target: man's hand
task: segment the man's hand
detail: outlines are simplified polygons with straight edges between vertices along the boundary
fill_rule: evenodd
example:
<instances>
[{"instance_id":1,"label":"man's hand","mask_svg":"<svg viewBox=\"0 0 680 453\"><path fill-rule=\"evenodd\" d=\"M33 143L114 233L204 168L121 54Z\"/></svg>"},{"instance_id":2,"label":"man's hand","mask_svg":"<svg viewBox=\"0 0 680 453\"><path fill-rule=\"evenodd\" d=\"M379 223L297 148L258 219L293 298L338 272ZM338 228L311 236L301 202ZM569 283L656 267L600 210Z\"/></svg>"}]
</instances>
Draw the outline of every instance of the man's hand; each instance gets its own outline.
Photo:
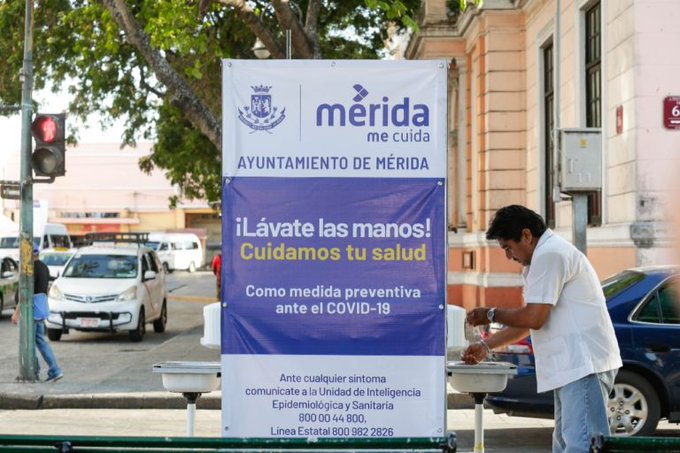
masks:
<instances>
[{"instance_id":1,"label":"man's hand","mask_svg":"<svg viewBox=\"0 0 680 453\"><path fill-rule=\"evenodd\" d=\"M475 308L467 312L466 319L467 323L473 326L485 325L491 323L487 317L487 313L490 309L486 307L478 307L480 308Z\"/></svg>"},{"instance_id":2,"label":"man's hand","mask_svg":"<svg viewBox=\"0 0 680 453\"><path fill-rule=\"evenodd\" d=\"M16 325L18 324L20 312L19 311L19 307L17 306L14 312L11 317L11 322Z\"/></svg>"},{"instance_id":3,"label":"man's hand","mask_svg":"<svg viewBox=\"0 0 680 453\"><path fill-rule=\"evenodd\" d=\"M479 343L473 343L462 353L461 359L464 363L469 364L476 364L482 361L486 358L488 354L487 349L483 344Z\"/></svg>"}]
</instances>

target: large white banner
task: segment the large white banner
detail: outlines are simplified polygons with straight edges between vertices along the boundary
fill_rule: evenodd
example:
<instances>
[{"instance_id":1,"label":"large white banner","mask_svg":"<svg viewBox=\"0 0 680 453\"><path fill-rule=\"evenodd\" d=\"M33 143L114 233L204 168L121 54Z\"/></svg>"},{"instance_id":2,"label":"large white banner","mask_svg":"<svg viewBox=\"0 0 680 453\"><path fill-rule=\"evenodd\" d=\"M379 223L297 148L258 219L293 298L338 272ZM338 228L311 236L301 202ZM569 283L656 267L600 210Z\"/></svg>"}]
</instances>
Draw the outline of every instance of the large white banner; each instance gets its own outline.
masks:
<instances>
[{"instance_id":1,"label":"large white banner","mask_svg":"<svg viewBox=\"0 0 680 453\"><path fill-rule=\"evenodd\" d=\"M222 355L223 435L233 437L427 437L445 434L445 359L446 225L445 221L446 131L446 64L438 61L223 61L224 125L223 178L223 270Z\"/></svg>"}]
</instances>

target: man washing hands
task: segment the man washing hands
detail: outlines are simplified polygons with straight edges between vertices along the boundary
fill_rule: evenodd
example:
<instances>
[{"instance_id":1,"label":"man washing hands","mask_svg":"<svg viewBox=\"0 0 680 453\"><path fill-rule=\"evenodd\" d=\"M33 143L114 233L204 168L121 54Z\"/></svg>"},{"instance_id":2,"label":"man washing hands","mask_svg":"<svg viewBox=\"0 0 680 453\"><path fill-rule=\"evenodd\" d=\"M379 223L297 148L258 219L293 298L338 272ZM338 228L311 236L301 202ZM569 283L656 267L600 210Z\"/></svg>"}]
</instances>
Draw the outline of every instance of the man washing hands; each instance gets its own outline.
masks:
<instances>
[{"instance_id":1,"label":"man washing hands","mask_svg":"<svg viewBox=\"0 0 680 453\"><path fill-rule=\"evenodd\" d=\"M612 323L606 308L604 295L596 273L587 258L571 244L548 229L542 217L530 209L512 204L497 211L486 233L487 240L497 240L507 257L523 265L524 306L515 309L479 307L469 311L465 319L472 326L484 325L494 322L505 324L505 328L478 343L473 343L463 352L461 359L468 364L475 364L485 359L493 349L516 342L530 334L534 350L538 392L554 390L555 408L555 424L552 453L588 452L591 435L598 433L609 434L607 402L616 374L622 363Z\"/></svg>"}]
</instances>

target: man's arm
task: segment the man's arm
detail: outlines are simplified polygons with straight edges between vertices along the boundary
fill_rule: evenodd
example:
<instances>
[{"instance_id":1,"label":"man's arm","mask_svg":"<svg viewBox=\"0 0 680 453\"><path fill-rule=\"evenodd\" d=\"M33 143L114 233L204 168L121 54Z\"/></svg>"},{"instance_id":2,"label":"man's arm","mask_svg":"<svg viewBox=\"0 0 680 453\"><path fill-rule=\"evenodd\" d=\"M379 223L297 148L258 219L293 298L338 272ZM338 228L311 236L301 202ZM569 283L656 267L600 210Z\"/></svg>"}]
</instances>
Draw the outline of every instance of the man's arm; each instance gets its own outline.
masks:
<instances>
[{"instance_id":1,"label":"man's arm","mask_svg":"<svg viewBox=\"0 0 680 453\"><path fill-rule=\"evenodd\" d=\"M529 329L510 327L506 327L479 343L473 343L463 352L461 359L468 364L475 364L480 362L486 358L490 351L496 348L517 342L530 334Z\"/></svg>"},{"instance_id":2,"label":"man's arm","mask_svg":"<svg viewBox=\"0 0 680 453\"><path fill-rule=\"evenodd\" d=\"M515 327L525 329L532 329L537 330L541 328L545 322L553 306L549 304L531 303L519 308L514 309L508 308L497 308L495 311L495 317L494 321L510 327ZM468 323L473 326L484 325L490 323L487 314L490 308L486 307L480 307L469 311L466 317Z\"/></svg>"},{"instance_id":3,"label":"man's arm","mask_svg":"<svg viewBox=\"0 0 680 453\"><path fill-rule=\"evenodd\" d=\"M485 341L470 345L462 355L462 359L465 363L474 364L484 360L492 349L514 343L529 335L529 329L540 330L549 314L553 305L532 303L516 309L504 308L497 308L495 314L494 321L506 325L506 328L489 337ZM467 313L466 319L469 324L474 326L490 324L487 314L490 308L480 307L472 310Z\"/></svg>"},{"instance_id":4,"label":"man's arm","mask_svg":"<svg viewBox=\"0 0 680 453\"><path fill-rule=\"evenodd\" d=\"M17 324L18 324L20 313L19 306L18 302L15 308L15 309L15 310L11 317L11 322L16 325Z\"/></svg>"}]
</instances>

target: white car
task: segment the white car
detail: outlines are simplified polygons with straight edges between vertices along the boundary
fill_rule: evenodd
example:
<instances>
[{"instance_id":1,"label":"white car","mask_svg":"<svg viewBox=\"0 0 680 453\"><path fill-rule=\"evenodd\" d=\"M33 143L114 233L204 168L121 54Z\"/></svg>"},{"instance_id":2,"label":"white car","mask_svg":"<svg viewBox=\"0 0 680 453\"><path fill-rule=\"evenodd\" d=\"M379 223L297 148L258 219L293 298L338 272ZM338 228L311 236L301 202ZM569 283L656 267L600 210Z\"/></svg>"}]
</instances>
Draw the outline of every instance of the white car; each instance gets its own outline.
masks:
<instances>
[{"instance_id":1,"label":"white car","mask_svg":"<svg viewBox=\"0 0 680 453\"><path fill-rule=\"evenodd\" d=\"M3 310L16 307L18 302L19 271L17 262L9 257L2 257L0 260L0 318L2 315Z\"/></svg>"},{"instance_id":2,"label":"white car","mask_svg":"<svg viewBox=\"0 0 680 453\"><path fill-rule=\"evenodd\" d=\"M49 268L50 280L54 280L62 273L65 266L68 261L75 253L77 249L61 248L48 248L40 251L40 260Z\"/></svg>"},{"instance_id":3,"label":"white car","mask_svg":"<svg viewBox=\"0 0 680 453\"><path fill-rule=\"evenodd\" d=\"M154 332L164 332L167 321L167 293L164 270L154 251L147 247L126 245L126 247L94 245L79 249L68 262L62 274L53 282L48 295L50 314L46 321L47 333L50 340L57 341L70 330L111 332L128 331L131 341L141 341L146 331L146 323L153 322Z\"/></svg>"}]
</instances>

